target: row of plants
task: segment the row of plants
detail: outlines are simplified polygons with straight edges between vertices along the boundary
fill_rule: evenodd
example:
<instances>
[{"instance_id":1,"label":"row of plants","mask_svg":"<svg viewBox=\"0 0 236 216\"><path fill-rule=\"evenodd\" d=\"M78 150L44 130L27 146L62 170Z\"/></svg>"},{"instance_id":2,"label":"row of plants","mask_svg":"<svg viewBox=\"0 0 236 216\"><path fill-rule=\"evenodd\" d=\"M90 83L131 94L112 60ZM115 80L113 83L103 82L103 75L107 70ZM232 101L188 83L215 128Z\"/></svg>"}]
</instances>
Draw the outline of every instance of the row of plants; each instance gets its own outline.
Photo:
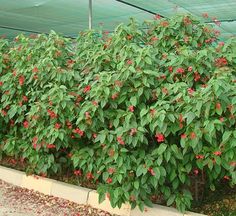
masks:
<instances>
[{"instance_id":1,"label":"row of plants","mask_svg":"<svg viewBox=\"0 0 236 216\"><path fill-rule=\"evenodd\" d=\"M235 84L236 50L236 42L233 38L221 43L219 39L219 32L190 16L186 15L165 19L157 19L146 21L142 26L132 19L128 25L120 24L112 34L90 31L81 33L75 41L61 37L55 33L33 37L17 36L14 41L0 39L0 94L1 102L0 133L1 139L0 152L1 156L13 156L19 160L27 162L27 172L47 176L63 173L64 170L73 170L75 175L97 184L101 202L106 196L111 200L111 205L120 207L122 203L129 202L133 208L138 205L143 211L145 205L151 206L153 200L162 200L168 205L174 205L182 212L190 208L194 190L193 181L202 179L206 187L213 189L220 180L224 179L231 185L236 184L236 151L235 110L236 98Z\"/></svg>"}]
</instances>

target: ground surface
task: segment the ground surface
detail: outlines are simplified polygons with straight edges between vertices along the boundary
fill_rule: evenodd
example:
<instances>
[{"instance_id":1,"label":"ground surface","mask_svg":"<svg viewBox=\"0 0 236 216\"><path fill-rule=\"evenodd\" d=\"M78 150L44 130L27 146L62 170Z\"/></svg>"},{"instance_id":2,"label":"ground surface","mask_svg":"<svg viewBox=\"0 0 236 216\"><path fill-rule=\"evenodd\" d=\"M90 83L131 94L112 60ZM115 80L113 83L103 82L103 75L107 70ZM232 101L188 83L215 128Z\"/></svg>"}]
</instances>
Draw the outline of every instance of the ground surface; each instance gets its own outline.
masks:
<instances>
[{"instance_id":1,"label":"ground surface","mask_svg":"<svg viewBox=\"0 0 236 216\"><path fill-rule=\"evenodd\" d=\"M8 184L0 180L0 216L60 216L110 216L112 215L101 210L95 209L89 206L81 205L65 200L35 192Z\"/></svg>"}]
</instances>

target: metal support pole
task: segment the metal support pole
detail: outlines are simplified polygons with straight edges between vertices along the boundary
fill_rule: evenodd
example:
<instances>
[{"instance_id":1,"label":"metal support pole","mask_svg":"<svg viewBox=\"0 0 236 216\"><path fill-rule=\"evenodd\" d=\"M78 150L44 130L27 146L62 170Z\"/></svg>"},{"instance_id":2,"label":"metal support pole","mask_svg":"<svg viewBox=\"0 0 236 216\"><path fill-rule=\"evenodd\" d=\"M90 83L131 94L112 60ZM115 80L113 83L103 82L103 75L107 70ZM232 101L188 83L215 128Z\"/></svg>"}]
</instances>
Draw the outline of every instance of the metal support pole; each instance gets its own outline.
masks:
<instances>
[{"instance_id":1,"label":"metal support pole","mask_svg":"<svg viewBox=\"0 0 236 216\"><path fill-rule=\"evenodd\" d=\"M92 0L89 0L89 30L93 29L92 28Z\"/></svg>"}]
</instances>

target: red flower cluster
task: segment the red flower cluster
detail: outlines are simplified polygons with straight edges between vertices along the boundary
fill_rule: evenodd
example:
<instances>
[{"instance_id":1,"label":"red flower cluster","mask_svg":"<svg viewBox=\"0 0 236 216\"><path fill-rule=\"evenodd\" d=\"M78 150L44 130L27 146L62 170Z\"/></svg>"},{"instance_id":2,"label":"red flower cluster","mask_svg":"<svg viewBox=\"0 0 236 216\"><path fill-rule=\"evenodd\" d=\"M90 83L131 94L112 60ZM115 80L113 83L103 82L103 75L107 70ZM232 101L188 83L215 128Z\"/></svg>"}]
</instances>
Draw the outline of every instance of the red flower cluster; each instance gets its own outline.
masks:
<instances>
[{"instance_id":1,"label":"red flower cluster","mask_svg":"<svg viewBox=\"0 0 236 216\"><path fill-rule=\"evenodd\" d=\"M53 119L57 118L57 114L55 114L55 112L51 110L47 110L48 113L51 119Z\"/></svg>"},{"instance_id":2,"label":"red flower cluster","mask_svg":"<svg viewBox=\"0 0 236 216\"><path fill-rule=\"evenodd\" d=\"M215 60L215 65L218 67L222 67L227 65L228 64L227 59L222 57L223 58L219 58Z\"/></svg>"},{"instance_id":3,"label":"red flower cluster","mask_svg":"<svg viewBox=\"0 0 236 216\"><path fill-rule=\"evenodd\" d=\"M184 69L182 68L177 68L176 72L180 74L183 74L184 73Z\"/></svg>"},{"instance_id":4,"label":"red flower cluster","mask_svg":"<svg viewBox=\"0 0 236 216\"><path fill-rule=\"evenodd\" d=\"M196 159L204 159L205 156L203 155L196 155Z\"/></svg>"},{"instance_id":5,"label":"red flower cluster","mask_svg":"<svg viewBox=\"0 0 236 216\"><path fill-rule=\"evenodd\" d=\"M125 143L121 136L118 136L117 139L118 143L122 145L125 145Z\"/></svg>"},{"instance_id":6,"label":"red flower cluster","mask_svg":"<svg viewBox=\"0 0 236 216\"><path fill-rule=\"evenodd\" d=\"M77 128L73 130L73 133L75 133L81 136L81 138L84 134L84 131L83 131L78 128Z\"/></svg>"},{"instance_id":7,"label":"red flower cluster","mask_svg":"<svg viewBox=\"0 0 236 216\"><path fill-rule=\"evenodd\" d=\"M163 142L164 142L165 138L163 134L159 133L158 132L155 136L156 139L158 143Z\"/></svg>"},{"instance_id":8,"label":"red flower cluster","mask_svg":"<svg viewBox=\"0 0 236 216\"><path fill-rule=\"evenodd\" d=\"M74 173L76 176L81 176L82 175L82 171L80 170L75 170Z\"/></svg>"}]
</instances>

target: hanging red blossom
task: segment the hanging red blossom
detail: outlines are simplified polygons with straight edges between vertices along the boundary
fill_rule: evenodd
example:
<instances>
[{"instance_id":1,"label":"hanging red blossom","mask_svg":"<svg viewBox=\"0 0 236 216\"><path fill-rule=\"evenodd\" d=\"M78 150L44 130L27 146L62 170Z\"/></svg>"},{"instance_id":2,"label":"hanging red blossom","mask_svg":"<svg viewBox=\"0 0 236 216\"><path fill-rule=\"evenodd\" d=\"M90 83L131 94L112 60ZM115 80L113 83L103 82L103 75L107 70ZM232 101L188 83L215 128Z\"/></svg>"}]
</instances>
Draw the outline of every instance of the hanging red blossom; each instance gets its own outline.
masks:
<instances>
[{"instance_id":1,"label":"hanging red blossom","mask_svg":"<svg viewBox=\"0 0 236 216\"><path fill-rule=\"evenodd\" d=\"M186 139L187 137L187 135L185 134L181 134L181 139Z\"/></svg>"}]
</instances>

